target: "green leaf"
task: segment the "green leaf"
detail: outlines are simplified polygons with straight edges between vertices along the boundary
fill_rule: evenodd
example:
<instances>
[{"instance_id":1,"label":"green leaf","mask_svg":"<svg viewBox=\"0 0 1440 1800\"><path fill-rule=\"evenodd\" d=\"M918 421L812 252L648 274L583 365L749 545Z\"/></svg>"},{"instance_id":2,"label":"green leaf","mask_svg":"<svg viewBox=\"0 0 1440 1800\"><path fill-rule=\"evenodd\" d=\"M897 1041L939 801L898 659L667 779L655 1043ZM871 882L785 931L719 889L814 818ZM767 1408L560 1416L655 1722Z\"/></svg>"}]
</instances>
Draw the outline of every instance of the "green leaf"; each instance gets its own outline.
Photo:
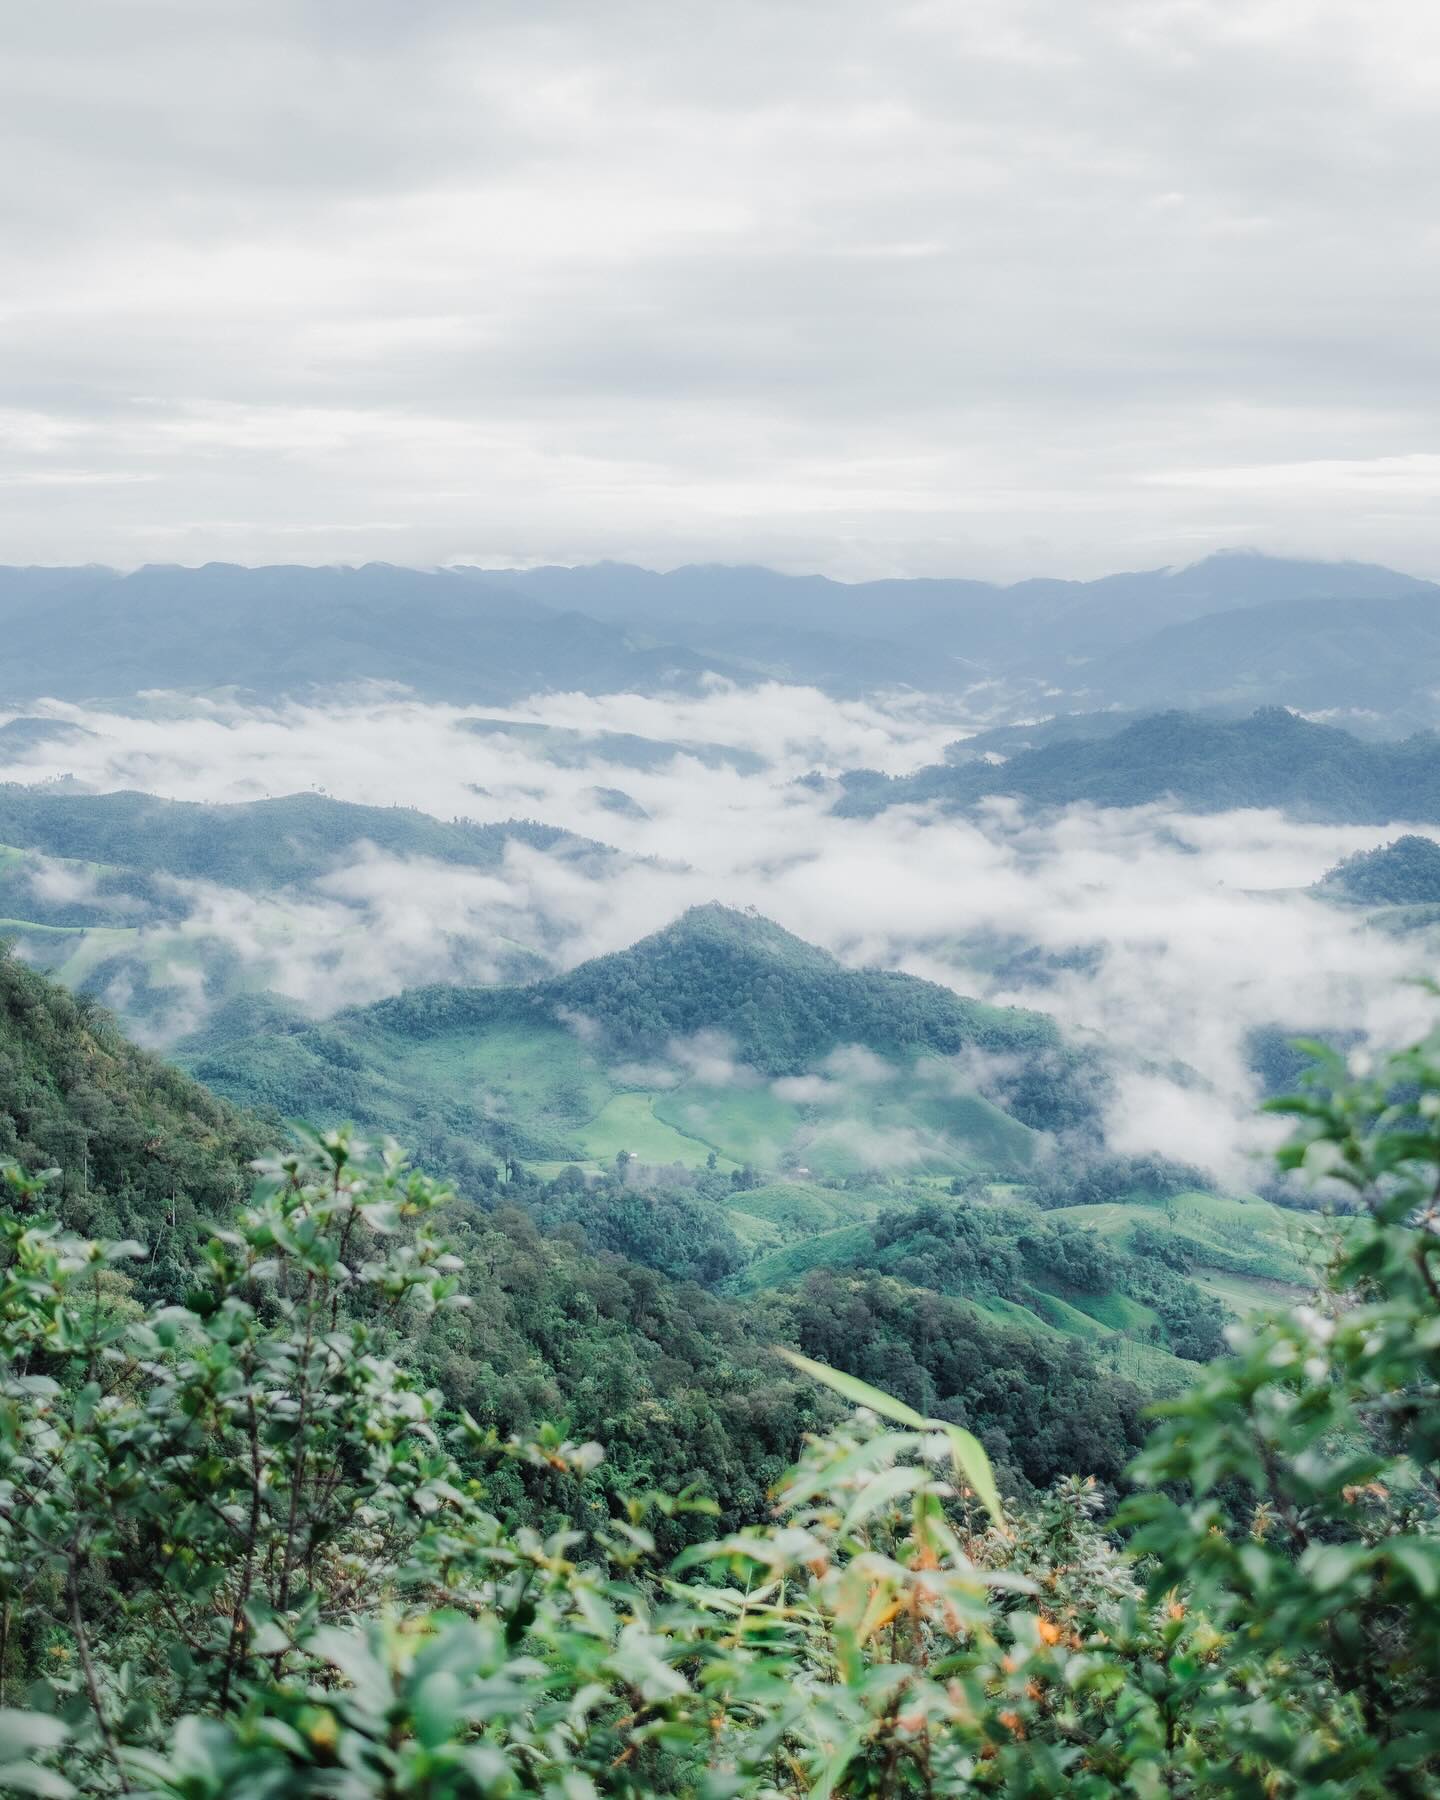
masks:
<instances>
[{"instance_id":1,"label":"green leaf","mask_svg":"<svg viewBox=\"0 0 1440 1800\"><path fill-rule=\"evenodd\" d=\"M48 1714L0 1707L0 1789L39 1796L44 1800L67 1800L75 1791L71 1784L55 1771L40 1766L29 1760L34 1753L57 1749L70 1735L62 1720Z\"/></svg>"},{"instance_id":2,"label":"green leaf","mask_svg":"<svg viewBox=\"0 0 1440 1800\"><path fill-rule=\"evenodd\" d=\"M971 1487L996 1523L1003 1524L1004 1517L1002 1505L989 1457L980 1443L970 1432L955 1424L941 1422L950 1442L954 1467L960 1479Z\"/></svg>"},{"instance_id":3,"label":"green leaf","mask_svg":"<svg viewBox=\"0 0 1440 1800\"><path fill-rule=\"evenodd\" d=\"M411 1712L418 1740L426 1749L435 1750L452 1738L460 1735L462 1686L456 1674L451 1670L442 1668L435 1671L420 1682L411 1700Z\"/></svg>"},{"instance_id":4,"label":"green leaf","mask_svg":"<svg viewBox=\"0 0 1440 1800\"><path fill-rule=\"evenodd\" d=\"M782 1346L776 1352L792 1365L855 1404L921 1431L943 1431L949 1438L956 1475L973 1489L997 1523L1003 1522L1003 1509L988 1455L973 1434L947 1421L927 1419L904 1403L865 1382Z\"/></svg>"},{"instance_id":5,"label":"green leaf","mask_svg":"<svg viewBox=\"0 0 1440 1800\"><path fill-rule=\"evenodd\" d=\"M845 1516L842 1529L849 1532L900 1496L912 1492L930 1478L924 1468L911 1464L894 1467L881 1473L864 1485Z\"/></svg>"},{"instance_id":6,"label":"green leaf","mask_svg":"<svg viewBox=\"0 0 1440 1800\"><path fill-rule=\"evenodd\" d=\"M1328 1593L1346 1584L1361 1568L1369 1553L1364 1544L1310 1546L1301 1559L1301 1566L1308 1575L1315 1590L1320 1593Z\"/></svg>"},{"instance_id":7,"label":"green leaf","mask_svg":"<svg viewBox=\"0 0 1440 1800\"><path fill-rule=\"evenodd\" d=\"M357 1703L376 1718L387 1717L394 1698L389 1672L358 1633L326 1626L315 1631L303 1646L308 1653L332 1664L351 1682Z\"/></svg>"},{"instance_id":8,"label":"green leaf","mask_svg":"<svg viewBox=\"0 0 1440 1800\"><path fill-rule=\"evenodd\" d=\"M914 1409L854 1376L841 1372L784 1347L776 1347L777 1353L794 1367L851 1402L918 1430L932 1429L931 1424Z\"/></svg>"},{"instance_id":9,"label":"green leaf","mask_svg":"<svg viewBox=\"0 0 1440 1800\"><path fill-rule=\"evenodd\" d=\"M864 1739L864 1730L856 1728L844 1739L825 1762L820 1778L810 1792L810 1800L828 1800L862 1746Z\"/></svg>"},{"instance_id":10,"label":"green leaf","mask_svg":"<svg viewBox=\"0 0 1440 1800\"><path fill-rule=\"evenodd\" d=\"M71 1784L56 1772L29 1762L0 1763L0 1789L37 1796L44 1800L68 1800L76 1791Z\"/></svg>"},{"instance_id":11,"label":"green leaf","mask_svg":"<svg viewBox=\"0 0 1440 1800\"><path fill-rule=\"evenodd\" d=\"M69 1734L62 1721L48 1714L9 1708L0 1708L0 1760L9 1761L26 1756L36 1751L57 1748Z\"/></svg>"},{"instance_id":12,"label":"green leaf","mask_svg":"<svg viewBox=\"0 0 1440 1800\"><path fill-rule=\"evenodd\" d=\"M1394 1538L1385 1543L1384 1549L1388 1559L1401 1570L1425 1599L1433 1599L1440 1590L1440 1544L1432 1540L1419 1540L1412 1538Z\"/></svg>"}]
</instances>

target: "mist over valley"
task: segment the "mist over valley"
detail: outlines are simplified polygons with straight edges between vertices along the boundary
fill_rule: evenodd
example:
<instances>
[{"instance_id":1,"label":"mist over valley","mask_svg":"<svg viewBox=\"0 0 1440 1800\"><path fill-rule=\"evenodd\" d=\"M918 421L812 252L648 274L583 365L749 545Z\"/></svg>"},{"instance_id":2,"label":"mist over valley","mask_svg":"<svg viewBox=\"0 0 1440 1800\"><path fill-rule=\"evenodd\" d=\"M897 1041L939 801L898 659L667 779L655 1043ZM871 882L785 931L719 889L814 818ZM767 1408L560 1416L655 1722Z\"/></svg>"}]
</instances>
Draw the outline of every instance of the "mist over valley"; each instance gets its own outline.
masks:
<instances>
[{"instance_id":1,"label":"mist over valley","mask_svg":"<svg viewBox=\"0 0 1440 1800\"><path fill-rule=\"evenodd\" d=\"M238 1001L275 1003L291 1021L318 1020L416 988L524 983L564 974L714 903L767 918L854 969L897 969L992 1005L1039 1010L1109 1067L1102 1140L1111 1150L1169 1155L1244 1187L1258 1178L1248 1159L1276 1135L1253 1111L1266 1086L1252 1050L1257 1033L1315 1032L1374 1048L1398 1043L1422 1024L1426 1005L1410 984L1431 950L1426 926L1387 930L1373 908L1334 905L1319 881L1343 859L1436 824L1440 739L1410 731L1410 710L1367 715L1364 737L1286 708L1284 683L1261 711L1087 711L1061 689L1007 726L1002 672L953 693L882 684L860 695L704 668L684 692L607 691L608 662L586 670L591 691L558 685L479 712L432 695L457 674L428 624L426 577L384 571L200 571L196 616L217 573L301 630L313 575L324 606L353 579L392 633L409 635L418 686L302 682L298 693L148 689L108 703L38 696L0 732L0 839L7 843L5 910L21 956L111 1005L144 1043L214 1056ZM1353 585L1377 608L1424 585L1383 572L1240 558L1173 573L1085 584L1031 583L1016 603L1055 611L1078 639L1145 633L1145 611L1215 606L1238 618ZM733 569L656 578L614 568L505 577L551 601L596 596L609 616L692 603L697 593L732 607L735 631L786 593L806 627L837 594L855 644L867 623L929 620L967 584L892 583L878 594ZM873 1143L876 1170L913 1166L904 1135ZM343 672L361 673L386 641L358 635L364 614ZM304 1085L285 1094L284 1116L306 1111ZM463 631L452 578L444 616ZM725 1037L723 1013L702 1028Z\"/></svg>"}]
</instances>

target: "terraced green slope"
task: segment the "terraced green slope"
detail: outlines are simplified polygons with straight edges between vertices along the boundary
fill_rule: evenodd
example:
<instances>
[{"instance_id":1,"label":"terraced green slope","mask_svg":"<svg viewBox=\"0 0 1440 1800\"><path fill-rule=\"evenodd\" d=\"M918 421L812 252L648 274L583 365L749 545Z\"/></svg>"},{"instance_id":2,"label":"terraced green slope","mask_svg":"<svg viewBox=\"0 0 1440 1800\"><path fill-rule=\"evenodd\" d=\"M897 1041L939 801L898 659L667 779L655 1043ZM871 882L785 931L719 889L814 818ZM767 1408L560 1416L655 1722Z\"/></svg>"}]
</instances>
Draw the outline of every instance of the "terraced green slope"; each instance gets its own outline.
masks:
<instances>
[{"instance_id":1,"label":"terraced green slope","mask_svg":"<svg viewBox=\"0 0 1440 1800\"><path fill-rule=\"evenodd\" d=\"M1043 1128L1086 1118L1099 1072L1067 1048L1043 1015L985 1007L913 977L852 970L764 920L714 907L698 909L631 949L530 987L417 990L305 1029L264 1029L224 1043L212 1031L189 1058L197 1074L223 1094L278 1113L344 1117L407 1137L445 1167L464 1149L552 1164L606 1165L623 1151L645 1162L758 1168L802 1179L851 1176L879 1167L937 1176L1021 1173L1032 1163ZM1021 1073L988 1098L975 1091L962 1056L970 1050L1006 1053Z\"/></svg>"},{"instance_id":2,"label":"terraced green slope","mask_svg":"<svg viewBox=\"0 0 1440 1800\"><path fill-rule=\"evenodd\" d=\"M877 1270L967 1300L998 1320L1082 1341L1148 1391L1165 1391L1192 1377L1196 1359L1214 1353L1222 1320L1303 1292L1313 1285L1335 1227L1331 1221L1289 1211L1259 1198L1198 1191L1166 1196L1137 1192L1117 1202L1046 1209L1029 1200L1024 1185L1011 1185L1000 1199L974 1190L960 1200L939 1202L922 1191L856 1196L781 1189L734 1197L731 1218L751 1207L753 1258L728 1284L739 1295L796 1287L820 1270L840 1276ZM1078 1234L1100 1241L1093 1255Z\"/></svg>"},{"instance_id":3,"label":"terraced green slope","mask_svg":"<svg viewBox=\"0 0 1440 1800\"><path fill-rule=\"evenodd\" d=\"M812 1282L787 1294L730 1300L631 1259L623 1242L589 1255L574 1234L603 1189L572 1176L547 1188L526 1171L480 1207L456 1206L447 1223L465 1255L473 1306L440 1312L417 1330L411 1354L449 1400L503 1435L558 1417L581 1437L606 1432L612 1449L601 1478L613 1500L666 1479L701 1482L733 1524L760 1516L767 1491L825 1405L820 1394L774 1359L768 1346L787 1342L872 1380L883 1374L908 1401L977 1430L1009 1481L1042 1483L1077 1467L1115 1481L1139 1440L1138 1391L1082 1347L1023 1321L868 1272L828 1293ZM246 1164L273 1136L261 1123L234 1111L174 1068L127 1043L102 1010L0 954L0 1156L62 1171L50 1190L61 1218L84 1230L136 1238L143 1254L107 1290L120 1299L132 1280L146 1299L172 1300L193 1286L197 1248L249 1187ZM733 1191L734 1211L787 1228L805 1199L802 1183ZM491 1504L532 1520L542 1507L521 1471L490 1490ZM885 1189L877 1185L816 1195L811 1203L874 1218ZM579 1198L576 1212L555 1236L535 1229L545 1200L563 1188ZM644 1215L652 1198L613 1171L605 1185L619 1206ZM515 1042L500 1047L517 1085L539 1080L539 1055L526 1065ZM333 1069L344 1074L343 1040L335 1041ZM279 1020L270 1041L283 1046L288 1035ZM712 1187L728 1187L719 1171L705 1171Z\"/></svg>"},{"instance_id":4,"label":"terraced green slope","mask_svg":"<svg viewBox=\"0 0 1440 1800\"><path fill-rule=\"evenodd\" d=\"M1308 1221L1265 1202L1196 1191L1162 1194L1120 1184L1106 1204L1059 1205L1046 1135L1022 1115L1044 1100L1059 1123L1082 1115L1092 1071L1066 1051L1045 1018L983 1007L923 982L848 969L765 920L705 907L629 950L528 988L421 990L308 1027L272 1023L230 1042L212 1041L194 1058L195 1071L221 1092L282 1113L351 1118L414 1142L427 1160L460 1176L490 1177L489 1161L520 1162L543 1184L572 1164L594 1179L625 1164L624 1190L675 1187L690 1208L713 1206L729 1259L750 1258L727 1283L741 1297L802 1288L816 1276L882 1276L963 1299L997 1322L1089 1347L1152 1392L1176 1385L1218 1348L1224 1318L1309 1280ZM1008 1052L1034 1083L987 1097L965 1083L971 1048ZM605 1189L606 1233L633 1202ZM583 1232L587 1207L580 1197L561 1210Z\"/></svg>"}]
</instances>

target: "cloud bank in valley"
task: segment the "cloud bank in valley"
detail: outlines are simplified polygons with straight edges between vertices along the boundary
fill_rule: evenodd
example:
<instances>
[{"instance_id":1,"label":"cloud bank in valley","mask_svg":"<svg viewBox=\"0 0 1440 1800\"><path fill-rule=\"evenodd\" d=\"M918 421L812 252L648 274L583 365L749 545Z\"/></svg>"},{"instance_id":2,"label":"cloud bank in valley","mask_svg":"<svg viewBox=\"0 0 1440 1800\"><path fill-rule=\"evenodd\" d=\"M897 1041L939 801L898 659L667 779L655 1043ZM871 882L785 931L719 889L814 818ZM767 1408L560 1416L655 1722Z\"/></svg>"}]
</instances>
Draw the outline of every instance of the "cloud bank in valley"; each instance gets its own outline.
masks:
<instances>
[{"instance_id":1,"label":"cloud bank in valley","mask_svg":"<svg viewBox=\"0 0 1440 1800\"><path fill-rule=\"evenodd\" d=\"M555 695L504 714L516 723L746 749L764 759L759 772L680 753L644 766L546 755L543 736L467 731L465 711L370 695L351 705L256 708L171 701L142 716L52 706L96 735L35 748L0 777L30 781L66 777L91 792L131 785L176 798L233 801L317 788L349 801L416 806L443 818L529 816L614 845L621 854L595 864L512 842L499 869L481 871L363 851L299 896L252 897L197 883L177 938L222 940L263 983L318 1011L429 981L488 981L527 965L561 969L625 945L706 900L753 908L852 964L895 966L991 1000L1048 1009L1074 1034L1099 1036L1121 1057L1108 1134L1117 1149L1157 1149L1237 1175L1272 1128L1252 1119L1256 1091L1244 1039L1257 1026L1357 1031L1392 1042L1426 1022L1429 1003L1409 984L1422 952L1301 891L1339 857L1394 835L1374 828L1299 824L1263 811L1192 817L1159 805L1117 812L1077 806L1054 818L1028 817L1011 802L994 803L972 821L897 809L870 820L837 819L801 775L869 764L897 773L933 758L967 721L925 702L838 702L807 689L722 687L695 699ZM619 789L638 802L633 814L597 802L596 789ZM818 1101L825 1081L864 1078L851 1066L813 1072Z\"/></svg>"}]
</instances>

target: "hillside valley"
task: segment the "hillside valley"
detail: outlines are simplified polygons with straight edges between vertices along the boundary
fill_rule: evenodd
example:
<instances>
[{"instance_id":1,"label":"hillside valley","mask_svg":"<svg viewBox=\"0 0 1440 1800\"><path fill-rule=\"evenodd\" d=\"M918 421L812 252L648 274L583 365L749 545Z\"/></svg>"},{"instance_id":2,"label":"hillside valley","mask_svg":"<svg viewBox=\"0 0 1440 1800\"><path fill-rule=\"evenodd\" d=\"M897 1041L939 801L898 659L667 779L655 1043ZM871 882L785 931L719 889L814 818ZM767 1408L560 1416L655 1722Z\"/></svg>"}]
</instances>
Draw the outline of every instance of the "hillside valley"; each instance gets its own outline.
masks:
<instances>
[{"instance_id":1,"label":"hillside valley","mask_svg":"<svg viewBox=\"0 0 1440 1800\"><path fill-rule=\"evenodd\" d=\"M428 1164L493 1197L538 1180L542 1218L573 1224L598 1242L752 1293L800 1285L816 1271L916 1272L893 1223L914 1208L975 1209L986 1234L1019 1245L1005 1271L931 1272L918 1284L964 1297L999 1320L1086 1340L1147 1389L1178 1378L1163 1316L1144 1298L1111 1300L1126 1281L1116 1270L1057 1266L1031 1240L1058 1224L1116 1240L1166 1229L1192 1292L1225 1309L1245 1308L1309 1280L1305 1220L1252 1196L1222 1197L1200 1171L1102 1153L1099 1106L1108 1078L1103 1057L1069 1048L1044 1016L981 1006L914 978L851 970L759 918L704 907L630 950L522 989L424 990L310 1026L240 1015L228 1042L221 1023L180 1054L216 1091L281 1119L309 1107L407 1138ZM1198 1337L1175 1325L1181 1359L1214 1352L1220 1311ZM882 1258L873 1232L886 1219L891 1249ZM679 1210L667 1229L650 1195Z\"/></svg>"},{"instance_id":2,"label":"hillside valley","mask_svg":"<svg viewBox=\"0 0 1440 1800\"><path fill-rule=\"evenodd\" d=\"M187 1068L257 1143L300 1119L394 1137L458 1188L477 1220L504 1219L552 1272L619 1268L705 1295L704 1332L781 1334L838 1363L947 1404L929 1333L1000 1343L1029 1370L1074 1355L1082 1382L1114 1381L1135 1397L1172 1391L1219 1351L1224 1322L1308 1290L1327 1231L1281 1187L1259 1197L1227 1120L1299 1074L1296 1031L1355 1046L1351 967L1413 968L1438 918L1431 840L1376 841L1391 822L1440 823L1436 739L1353 732L1233 699L1169 714L1048 697L1054 713L1027 721L1041 675L1008 658L984 584L875 584L875 591L716 570L653 580L615 569L527 572L511 596L535 627L587 603L608 632L698 652L657 679L611 664L631 695L506 702L518 689L462 683L457 645L440 706L406 699L252 707L232 684L216 703L134 695L106 712L53 700L0 728L0 911L18 957L75 990L82 1020L101 1002ZM1152 626L1321 604L1335 571L1234 557L1176 574L1005 589L1026 643L1043 617L1065 655L1088 669ZM1204 976L1162 927L1189 883L1228 956L1271 914L1336 968L1330 1009L1235 971L1239 1005L1223 1045L1163 1028ZM948 607L957 694L987 669L1007 671L1009 722L987 724L944 696L882 703L845 697L910 675L864 629L879 604L895 643L933 645ZM77 607L180 607L188 589L173 570L131 585L93 573L46 589ZM335 628L363 643L400 591L376 569L321 583ZM470 632L469 592L498 608L507 577L469 574L403 591ZM1255 858L1228 822L1240 809L1271 809L1268 879L1246 883ZM1372 570L1346 573L1376 607L1428 605L1424 587ZM1149 1019L1132 1005L1136 896L1152 908ZM271 572L255 654L279 653L288 584ZM914 871L915 917L903 882L866 899L866 861ZM991 1449L1026 1481L1040 1470L992 1423ZM738 1449L728 1506L759 1490L751 1451ZM545 1350L547 1392L577 1392L578 1371ZM767 918L770 896L822 927L813 938ZM6 590L37 632L45 623L27 578ZM607 1357L646 1363L616 1314ZM501 1357L516 1379L531 1354L523 1325ZM246 571L205 575L232 600L252 591ZM834 1316L862 1300L870 1324L835 1336ZM832 891L854 896L853 928L821 902ZM1210 1141L1167 1123L1199 1108ZM275 798L273 780L304 771L311 785ZM827 690L749 685L798 675ZM534 1417L510 1387L507 1419Z\"/></svg>"},{"instance_id":3,"label":"hillside valley","mask_svg":"<svg viewBox=\"0 0 1440 1800\"><path fill-rule=\"evenodd\" d=\"M1051 1211L1054 1194L967 1186L886 1181L774 1182L702 1165L694 1181L635 1156L597 1171L457 1167L462 1198L447 1220L485 1303L428 1329L410 1347L455 1405L503 1431L527 1428L562 1406L578 1430L605 1429L610 1452L604 1481L587 1504L685 1469L735 1518L747 1518L817 1412L815 1394L772 1360L767 1344L790 1341L972 1423L1014 1483L1041 1482L1074 1465L1113 1480L1137 1439L1141 1397L1184 1381L1195 1365L1165 1345L1203 1354L1223 1315L1210 1289L1228 1280L1226 1306L1304 1277L1294 1219L1290 1253L1264 1202L1237 1201L1245 1229L1202 1195L1188 1223L1182 1174L1112 1168L1100 1187L1125 1195L1075 1226ZM120 1036L106 1015L4 957L0 962L0 1055L8 1072L0 1115L0 1151L31 1169L56 1166L51 1203L71 1226L135 1238L141 1259L113 1290L163 1300L182 1291L205 1239L244 1192L247 1161L279 1137L274 1123L237 1109ZM1126 1233L1153 1220L1164 1247L1125 1249ZM969 1257L926 1260L957 1229L972 1248ZM522 1515L534 1502L522 1485L502 1484L498 1498ZM1186 1258L1207 1269L1197 1282L1174 1271ZM815 1252L785 1266L784 1244ZM1152 1197L1124 1185L1135 1178L1157 1185Z\"/></svg>"},{"instance_id":4,"label":"hillside valley","mask_svg":"<svg viewBox=\"0 0 1440 1800\"><path fill-rule=\"evenodd\" d=\"M395 1379L394 1411L435 1434L370 1421L331 1471L449 1468L429 1496L482 1497L498 1533L575 1532L583 1554L691 1556L713 1531L769 1532L785 1471L888 1410L966 1448L957 1518L972 1535L975 1470L1010 1521L1127 1505L1155 1403L1202 1410L1233 1376L1244 1333L1307 1330L1328 1280L1375 1230L1352 1194L1275 1160L1287 1126L1262 1108L1310 1080L1314 1044L1331 1059L1302 1104L1333 1138L1346 1086L1434 1025L1428 977L1440 948L1440 770L1426 586L1379 569L1234 557L1093 583L839 583L744 570L153 570L0 576L0 609L34 653L0 732L0 1153L10 1160L16 1254L46 1263L51 1231L71 1227L111 1240L76 1318L127 1343L178 1329L217 1345L220 1407L237 1364L228 1333L283 1334L309 1305L320 1334L267 1362L260 1513L292 1425L284 1369L321 1352L344 1405ZM396 1199L361 1202L363 1261L344 1226L299 1292L265 1294L269 1271L312 1252L275 1212L339 1205L349 1183ZM1344 657L1379 632L1393 638L1390 689L1343 681ZM182 1480L256 1482L254 1459L187 1463ZM844 1503L864 1508L913 1476L897 1463ZM378 1294L424 1280L432 1301L396 1317ZM1164 671L1191 656L1198 675L1168 711ZM150 1353L146 1368L199 1381L200 1362ZM1428 1079L1421 1049L1378 1105ZM288 1520L275 1516L276 1594L284 1592ZM244 1578L220 1544L220 1592ZM432 1229L433 1177L454 1188Z\"/></svg>"}]
</instances>

